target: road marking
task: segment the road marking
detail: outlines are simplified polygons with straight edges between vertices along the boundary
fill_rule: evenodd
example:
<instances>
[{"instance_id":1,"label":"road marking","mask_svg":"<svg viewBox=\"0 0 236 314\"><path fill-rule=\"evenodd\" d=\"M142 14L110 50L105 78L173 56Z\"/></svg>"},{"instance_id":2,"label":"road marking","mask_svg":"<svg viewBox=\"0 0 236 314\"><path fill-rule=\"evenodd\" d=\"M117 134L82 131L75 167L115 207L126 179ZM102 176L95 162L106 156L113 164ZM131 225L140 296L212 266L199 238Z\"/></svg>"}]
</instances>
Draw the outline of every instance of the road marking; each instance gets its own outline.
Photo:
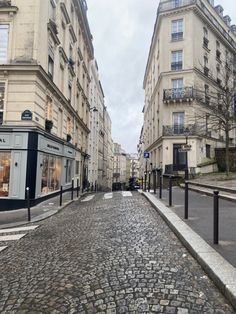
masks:
<instances>
[{"instance_id":1,"label":"road marking","mask_svg":"<svg viewBox=\"0 0 236 314\"><path fill-rule=\"evenodd\" d=\"M104 199L111 199L113 197L113 193L105 193L104 195Z\"/></svg>"},{"instance_id":2,"label":"road marking","mask_svg":"<svg viewBox=\"0 0 236 314\"><path fill-rule=\"evenodd\" d=\"M5 229L0 229L0 234L3 233L9 233L14 232L27 231L36 229L39 226L37 225L33 226L30 226L20 227Z\"/></svg>"},{"instance_id":3,"label":"road marking","mask_svg":"<svg viewBox=\"0 0 236 314\"><path fill-rule=\"evenodd\" d=\"M0 236L0 241L7 241L18 240L25 236L27 234L17 234L15 235L10 235L4 236Z\"/></svg>"},{"instance_id":4,"label":"road marking","mask_svg":"<svg viewBox=\"0 0 236 314\"><path fill-rule=\"evenodd\" d=\"M132 193L129 191L122 191L122 195L123 197L127 197L132 196Z\"/></svg>"},{"instance_id":5,"label":"road marking","mask_svg":"<svg viewBox=\"0 0 236 314\"><path fill-rule=\"evenodd\" d=\"M1 247L0 248L0 252L7 248L7 246L3 246Z\"/></svg>"},{"instance_id":6,"label":"road marking","mask_svg":"<svg viewBox=\"0 0 236 314\"><path fill-rule=\"evenodd\" d=\"M86 202L91 200L96 196L94 195L90 195L85 198L80 201L82 202Z\"/></svg>"}]
</instances>

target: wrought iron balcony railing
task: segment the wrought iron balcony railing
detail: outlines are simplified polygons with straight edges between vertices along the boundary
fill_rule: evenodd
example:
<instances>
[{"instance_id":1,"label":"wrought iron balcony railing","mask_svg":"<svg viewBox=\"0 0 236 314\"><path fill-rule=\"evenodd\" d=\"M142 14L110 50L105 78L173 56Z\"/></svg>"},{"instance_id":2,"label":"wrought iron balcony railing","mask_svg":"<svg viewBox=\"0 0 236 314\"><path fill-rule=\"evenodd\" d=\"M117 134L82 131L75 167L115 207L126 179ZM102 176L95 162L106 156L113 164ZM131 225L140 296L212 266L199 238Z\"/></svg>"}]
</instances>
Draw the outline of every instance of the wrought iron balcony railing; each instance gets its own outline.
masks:
<instances>
[{"instance_id":1,"label":"wrought iron balcony railing","mask_svg":"<svg viewBox=\"0 0 236 314\"><path fill-rule=\"evenodd\" d=\"M172 62L171 65L171 70L174 71L182 70L183 65L182 61L178 61L180 62Z\"/></svg>"},{"instance_id":2,"label":"wrought iron balcony railing","mask_svg":"<svg viewBox=\"0 0 236 314\"><path fill-rule=\"evenodd\" d=\"M166 101L174 101L172 102L181 101L190 101L195 98L194 95L194 91L193 87L185 87L183 88L178 88L168 89L164 89L163 96L163 100Z\"/></svg>"},{"instance_id":3,"label":"wrought iron balcony railing","mask_svg":"<svg viewBox=\"0 0 236 314\"><path fill-rule=\"evenodd\" d=\"M211 137L211 134L205 125L200 125L196 123L195 124L185 125L181 124L177 125L164 125L163 127L163 131L162 135L165 136L185 136L183 137L190 136L206 136ZM186 130L187 130L187 134L186 134Z\"/></svg>"}]
</instances>

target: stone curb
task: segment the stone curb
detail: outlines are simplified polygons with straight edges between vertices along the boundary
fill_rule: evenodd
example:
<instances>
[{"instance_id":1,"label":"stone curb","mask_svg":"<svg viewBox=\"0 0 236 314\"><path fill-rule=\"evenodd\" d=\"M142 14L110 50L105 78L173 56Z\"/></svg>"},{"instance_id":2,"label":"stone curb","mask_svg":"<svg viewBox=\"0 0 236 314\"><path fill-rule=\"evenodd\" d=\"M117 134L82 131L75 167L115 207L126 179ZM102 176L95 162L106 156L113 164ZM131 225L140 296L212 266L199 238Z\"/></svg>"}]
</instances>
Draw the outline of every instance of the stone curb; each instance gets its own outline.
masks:
<instances>
[{"instance_id":1,"label":"stone curb","mask_svg":"<svg viewBox=\"0 0 236 314\"><path fill-rule=\"evenodd\" d=\"M193 256L199 263L220 290L231 303L236 310L236 269L228 262L194 231L179 217L154 196L147 192L139 191L142 195L143 194L158 212L168 225L173 231L184 245L190 252Z\"/></svg>"}]
</instances>

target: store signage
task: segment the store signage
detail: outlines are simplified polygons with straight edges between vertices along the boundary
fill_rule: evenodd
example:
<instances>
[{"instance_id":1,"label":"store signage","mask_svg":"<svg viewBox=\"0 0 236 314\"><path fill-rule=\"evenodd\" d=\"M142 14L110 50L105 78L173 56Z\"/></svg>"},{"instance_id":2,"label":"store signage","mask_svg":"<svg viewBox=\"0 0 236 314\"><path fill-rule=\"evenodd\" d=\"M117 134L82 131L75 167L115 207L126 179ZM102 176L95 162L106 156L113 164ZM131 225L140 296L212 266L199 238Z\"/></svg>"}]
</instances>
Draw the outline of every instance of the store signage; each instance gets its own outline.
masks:
<instances>
[{"instance_id":1,"label":"store signage","mask_svg":"<svg viewBox=\"0 0 236 314\"><path fill-rule=\"evenodd\" d=\"M150 153L148 152L144 152L144 158L147 159L150 157Z\"/></svg>"},{"instance_id":2,"label":"store signage","mask_svg":"<svg viewBox=\"0 0 236 314\"><path fill-rule=\"evenodd\" d=\"M7 146L5 145L9 145L10 141L10 139L9 135L0 135L0 146L1 144Z\"/></svg>"},{"instance_id":3,"label":"store signage","mask_svg":"<svg viewBox=\"0 0 236 314\"><path fill-rule=\"evenodd\" d=\"M21 120L32 120L32 112L29 110L24 110L26 111L22 112L21 116Z\"/></svg>"},{"instance_id":4,"label":"store signage","mask_svg":"<svg viewBox=\"0 0 236 314\"><path fill-rule=\"evenodd\" d=\"M60 150L59 147L49 144L47 144L47 147L50 149L59 151Z\"/></svg>"}]
</instances>

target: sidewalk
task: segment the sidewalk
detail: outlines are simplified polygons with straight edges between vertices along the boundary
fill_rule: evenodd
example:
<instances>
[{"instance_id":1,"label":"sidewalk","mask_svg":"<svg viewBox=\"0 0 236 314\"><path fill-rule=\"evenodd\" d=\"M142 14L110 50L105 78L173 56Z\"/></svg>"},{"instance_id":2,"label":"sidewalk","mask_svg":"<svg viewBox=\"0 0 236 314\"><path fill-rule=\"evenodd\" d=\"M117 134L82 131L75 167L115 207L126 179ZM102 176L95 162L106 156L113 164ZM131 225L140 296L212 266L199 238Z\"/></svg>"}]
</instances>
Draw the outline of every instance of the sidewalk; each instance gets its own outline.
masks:
<instances>
[{"instance_id":1,"label":"sidewalk","mask_svg":"<svg viewBox=\"0 0 236 314\"><path fill-rule=\"evenodd\" d=\"M31 222L36 222L48 218L67 206L72 202L78 200L76 192L74 192L73 199L71 201L71 192L64 192L62 200L62 206L59 205L60 199L59 195L38 204L30 209L31 215ZM28 208L22 208L22 209L6 211L0 211L0 228L2 229L22 225L29 223L28 220ZM83 194L80 194L79 197L80 198Z\"/></svg>"},{"instance_id":2,"label":"sidewalk","mask_svg":"<svg viewBox=\"0 0 236 314\"><path fill-rule=\"evenodd\" d=\"M235 230L236 216L235 204L231 199L236 197L236 194L231 194L227 192L226 199L219 199L219 211L220 215L219 220L219 245L213 245L213 197L205 194L200 194L202 189L195 186L193 187L199 191L189 191L189 220L184 220L184 190L179 187L173 187L172 194L172 207L168 207L169 201L169 191L165 189L162 194L162 200L159 199L159 189L156 194L141 191L157 210L166 222L201 265L212 279L217 286L236 308L236 234ZM219 180L213 183L205 180L205 183L210 185L216 189L217 187L236 187L236 180L226 182ZM213 194L210 188L209 195Z\"/></svg>"}]
</instances>

